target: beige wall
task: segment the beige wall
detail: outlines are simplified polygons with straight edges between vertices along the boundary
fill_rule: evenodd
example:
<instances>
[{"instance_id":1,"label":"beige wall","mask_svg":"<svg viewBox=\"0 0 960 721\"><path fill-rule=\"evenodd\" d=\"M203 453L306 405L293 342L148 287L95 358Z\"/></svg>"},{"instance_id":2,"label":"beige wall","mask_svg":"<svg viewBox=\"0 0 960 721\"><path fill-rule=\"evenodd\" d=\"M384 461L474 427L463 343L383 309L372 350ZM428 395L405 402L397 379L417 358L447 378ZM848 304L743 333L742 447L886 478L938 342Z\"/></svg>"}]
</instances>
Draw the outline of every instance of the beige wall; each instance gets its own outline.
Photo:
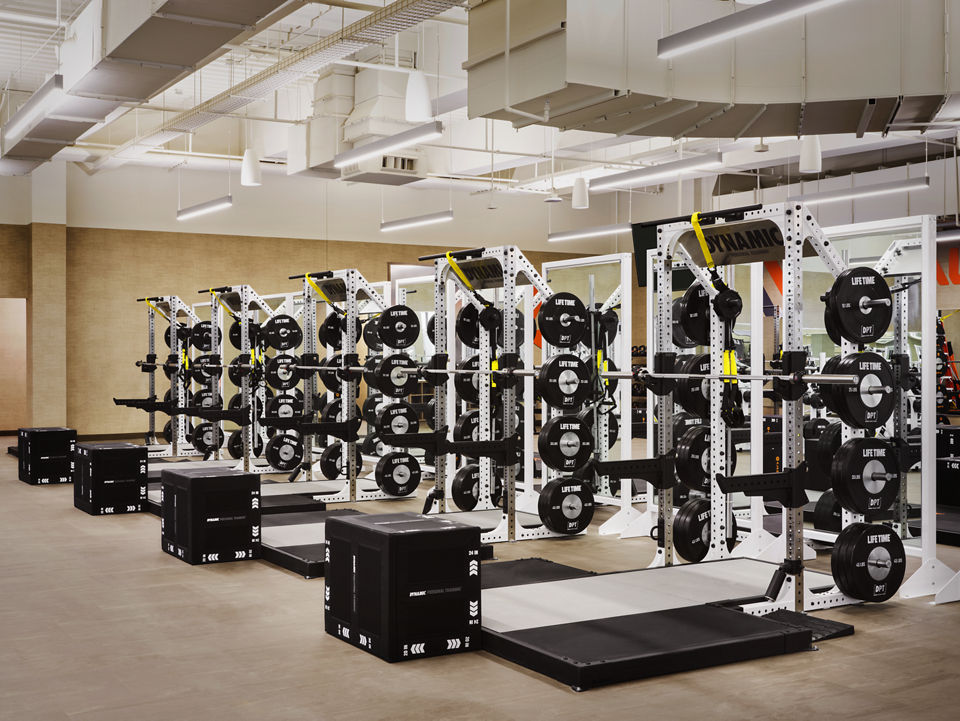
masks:
<instances>
[{"instance_id":1,"label":"beige wall","mask_svg":"<svg viewBox=\"0 0 960 721\"><path fill-rule=\"evenodd\" d=\"M29 273L30 225L4 225L0 224L0 269L0 297L9 298L26 298L28 294L29 280Z\"/></svg>"},{"instance_id":2,"label":"beige wall","mask_svg":"<svg viewBox=\"0 0 960 721\"><path fill-rule=\"evenodd\" d=\"M26 300L21 298L0 298L0 359L0 430L7 431L28 425L29 417L27 406L27 358L26 335Z\"/></svg>"},{"instance_id":3,"label":"beige wall","mask_svg":"<svg viewBox=\"0 0 960 721\"><path fill-rule=\"evenodd\" d=\"M394 244L270 238L77 228L67 228L67 317L66 342L68 362L66 387L67 423L83 435L143 432L146 428L146 413L113 405L112 397L145 398L148 378L133 365L147 353L146 311L135 298L152 295L178 295L191 302L205 300L196 291L212 286L244 283L265 294L299 290L299 283L286 279L292 274L355 267L371 282L386 280L390 263L415 263L418 256L440 251L439 247ZM531 252L526 255L538 267L542 261L570 257L566 254ZM166 349L158 336L158 353Z\"/></svg>"}]
</instances>

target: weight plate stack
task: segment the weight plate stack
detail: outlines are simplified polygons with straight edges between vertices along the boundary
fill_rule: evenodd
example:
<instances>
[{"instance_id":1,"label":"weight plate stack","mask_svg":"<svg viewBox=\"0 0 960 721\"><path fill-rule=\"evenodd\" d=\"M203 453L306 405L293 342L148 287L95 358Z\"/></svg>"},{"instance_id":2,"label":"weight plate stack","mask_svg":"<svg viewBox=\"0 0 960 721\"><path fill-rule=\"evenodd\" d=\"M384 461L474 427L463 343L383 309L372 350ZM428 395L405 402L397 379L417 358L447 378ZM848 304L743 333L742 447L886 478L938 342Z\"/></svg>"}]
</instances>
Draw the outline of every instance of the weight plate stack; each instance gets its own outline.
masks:
<instances>
[{"instance_id":1,"label":"weight plate stack","mask_svg":"<svg viewBox=\"0 0 960 721\"><path fill-rule=\"evenodd\" d=\"M419 461L412 455L404 451L388 453L377 462L375 473L375 478L378 486L386 494L396 497L405 497L415 492L421 480L421 471Z\"/></svg>"},{"instance_id":2,"label":"weight plate stack","mask_svg":"<svg viewBox=\"0 0 960 721\"><path fill-rule=\"evenodd\" d=\"M325 448L321 454L319 465L321 473L329 480L335 480L346 474L346 467L343 460L343 455L344 443L337 441ZM363 465L362 456L362 450L359 446L355 445L355 456L356 468L359 473Z\"/></svg>"},{"instance_id":3,"label":"weight plate stack","mask_svg":"<svg viewBox=\"0 0 960 721\"><path fill-rule=\"evenodd\" d=\"M571 471L581 468L589 461L594 449L594 441L591 428L576 415L558 415L548 420L542 427L538 437L538 449L542 461L550 468L560 471Z\"/></svg>"},{"instance_id":4,"label":"weight plate stack","mask_svg":"<svg viewBox=\"0 0 960 721\"><path fill-rule=\"evenodd\" d=\"M382 457L386 452L387 446L377 434L366 435L360 447L360 449L363 455Z\"/></svg>"},{"instance_id":5,"label":"weight plate stack","mask_svg":"<svg viewBox=\"0 0 960 721\"><path fill-rule=\"evenodd\" d=\"M337 398L325 406L319 414L320 421L329 423L336 422L340 422L340 416L342 404L342 398ZM344 420L349 420L361 417L361 412L358 405L354 403L354 410L352 415Z\"/></svg>"},{"instance_id":6,"label":"weight plate stack","mask_svg":"<svg viewBox=\"0 0 960 721\"><path fill-rule=\"evenodd\" d=\"M224 404L220 395L207 389L199 390L194 396L193 399L195 405L204 408L221 409Z\"/></svg>"},{"instance_id":7,"label":"weight plate stack","mask_svg":"<svg viewBox=\"0 0 960 721\"><path fill-rule=\"evenodd\" d=\"M265 457L269 464L278 471L288 472L294 469L303 461L303 447L301 438L298 434L290 432L278 434L269 439L265 447Z\"/></svg>"},{"instance_id":8,"label":"weight plate stack","mask_svg":"<svg viewBox=\"0 0 960 721\"><path fill-rule=\"evenodd\" d=\"M416 390L418 382L416 374L402 372L403 369L416 368L416 363L409 357L403 354L393 354L384 358L377 364L375 372L376 378L376 388L385 395L396 398L402 398L410 395Z\"/></svg>"},{"instance_id":9,"label":"weight plate stack","mask_svg":"<svg viewBox=\"0 0 960 721\"><path fill-rule=\"evenodd\" d=\"M367 320L363 327L362 336L369 352L377 353L383 351L383 344L379 336L377 325L378 319L374 317Z\"/></svg>"},{"instance_id":10,"label":"weight plate stack","mask_svg":"<svg viewBox=\"0 0 960 721\"><path fill-rule=\"evenodd\" d=\"M172 444L173 433L172 428L172 420L168 420L164 426L162 433L163 438L167 444ZM186 432L186 439L188 442L192 442L195 428L194 428L193 424L188 422Z\"/></svg>"},{"instance_id":11,"label":"weight plate stack","mask_svg":"<svg viewBox=\"0 0 960 721\"><path fill-rule=\"evenodd\" d=\"M235 459L240 459L243 457L242 436L242 429L237 429L232 432L228 438L227 447L229 454ZM253 440L253 448L254 456L260 457L263 452L263 442L259 435L254 435Z\"/></svg>"},{"instance_id":12,"label":"weight plate stack","mask_svg":"<svg viewBox=\"0 0 960 721\"><path fill-rule=\"evenodd\" d=\"M300 358L294 355L277 355L269 360L265 367L264 378L269 385L279 391L285 391L293 388L300 382L300 374L296 366L300 364Z\"/></svg>"},{"instance_id":13,"label":"weight plate stack","mask_svg":"<svg viewBox=\"0 0 960 721\"><path fill-rule=\"evenodd\" d=\"M243 378L250 374L250 361L248 357L241 355L231 360L227 369L228 378L235 386L240 387L242 384Z\"/></svg>"},{"instance_id":14,"label":"weight plate stack","mask_svg":"<svg viewBox=\"0 0 960 721\"><path fill-rule=\"evenodd\" d=\"M845 508L853 513L864 514L889 509L899 495L900 479L900 469L897 449L891 442L875 438L851 438L840 446L832 461L831 470L832 484L837 501Z\"/></svg>"},{"instance_id":15,"label":"weight plate stack","mask_svg":"<svg viewBox=\"0 0 960 721\"><path fill-rule=\"evenodd\" d=\"M190 340L191 334L190 328L181 323L177 323L177 335L178 335L181 347L183 347ZM171 346L171 326L168 326L165 330L163 335L164 341L169 349Z\"/></svg>"},{"instance_id":16,"label":"weight plate stack","mask_svg":"<svg viewBox=\"0 0 960 721\"><path fill-rule=\"evenodd\" d=\"M322 366L318 371L318 375L321 381L328 390L334 393L341 393L342 386L342 382L337 370L341 364L342 355L338 352L331 354L331 355L319 364Z\"/></svg>"},{"instance_id":17,"label":"weight plate stack","mask_svg":"<svg viewBox=\"0 0 960 721\"><path fill-rule=\"evenodd\" d=\"M549 358L542 364L537 377L537 388L544 401L554 408L565 410L576 410L589 398L591 391L591 373L586 364L577 356L570 354L559 354Z\"/></svg>"},{"instance_id":18,"label":"weight plate stack","mask_svg":"<svg viewBox=\"0 0 960 721\"><path fill-rule=\"evenodd\" d=\"M228 332L228 337L231 344L236 350L242 350L242 341L241 337L242 329L240 320L234 320ZM250 348L256 348L260 342L260 324L250 321L248 324L248 331L250 338Z\"/></svg>"},{"instance_id":19,"label":"weight plate stack","mask_svg":"<svg viewBox=\"0 0 960 721\"><path fill-rule=\"evenodd\" d=\"M675 298L672 304L672 336L674 345L680 349L686 349L695 348L697 343L686 335L680 322L680 310L681 298Z\"/></svg>"},{"instance_id":20,"label":"weight plate stack","mask_svg":"<svg viewBox=\"0 0 960 721\"><path fill-rule=\"evenodd\" d=\"M525 326L525 318L523 314L518 312L516 316L515 344L518 349L522 346L523 340L523 334ZM501 311L501 322L496 326L495 337L496 346L504 348L504 338L502 316Z\"/></svg>"},{"instance_id":21,"label":"weight plate stack","mask_svg":"<svg viewBox=\"0 0 960 721\"><path fill-rule=\"evenodd\" d=\"M362 405L361 413L362 417L367 424L372 427L377 424L377 406L382 400L383 396L380 394L369 394Z\"/></svg>"},{"instance_id":22,"label":"weight plate stack","mask_svg":"<svg viewBox=\"0 0 960 721\"><path fill-rule=\"evenodd\" d=\"M480 414L479 410L474 409L458 417L453 429L453 440L457 442L478 440L477 436L479 427Z\"/></svg>"},{"instance_id":23,"label":"weight plate stack","mask_svg":"<svg viewBox=\"0 0 960 721\"><path fill-rule=\"evenodd\" d=\"M461 308L457 315L455 323L455 331L458 339L466 346L473 349L479 349L479 311L475 305L467 304ZM494 341L494 337L491 333L491 346Z\"/></svg>"},{"instance_id":24,"label":"weight plate stack","mask_svg":"<svg viewBox=\"0 0 960 721\"><path fill-rule=\"evenodd\" d=\"M545 527L554 533L572 535L580 533L588 527L592 519L594 511L594 495L588 483L575 477L554 479L543 486L538 501L538 514Z\"/></svg>"},{"instance_id":25,"label":"weight plate stack","mask_svg":"<svg viewBox=\"0 0 960 721\"><path fill-rule=\"evenodd\" d=\"M388 404L378 412L375 425L380 435L388 441L391 435L398 434L415 433L419 432L419 417L413 406L405 401L399 401Z\"/></svg>"},{"instance_id":26,"label":"weight plate stack","mask_svg":"<svg viewBox=\"0 0 960 721\"><path fill-rule=\"evenodd\" d=\"M842 508L838 502L833 491L828 490L823 492L815 504L813 516L813 525L815 529L825 531L840 532L842 525Z\"/></svg>"},{"instance_id":27,"label":"weight plate stack","mask_svg":"<svg viewBox=\"0 0 960 721\"><path fill-rule=\"evenodd\" d=\"M224 442L224 433L220 426L209 422L205 422L196 426L193 436L193 446L199 452L205 455L220 448Z\"/></svg>"},{"instance_id":28,"label":"weight plate stack","mask_svg":"<svg viewBox=\"0 0 960 721\"><path fill-rule=\"evenodd\" d=\"M840 342L831 332L858 345L876 342L887 332L891 321L893 310L892 293L884 277L874 269L862 266L845 269L836 278L826 296L824 314L825 324L832 340L839 346Z\"/></svg>"},{"instance_id":29,"label":"weight plate stack","mask_svg":"<svg viewBox=\"0 0 960 721\"><path fill-rule=\"evenodd\" d=\"M285 351L297 348L303 343L303 333L295 318L285 314L281 314L268 319L261 327L261 336L268 345L278 351Z\"/></svg>"},{"instance_id":30,"label":"weight plate stack","mask_svg":"<svg viewBox=\"0 0 960 721\"><path fill-rule=\"evenodd\" d=\"M190 368L192 378L200 385L205 385L220 378L222 374L222 366L220 362L220 357L214 354L205 354L198 357L192 361Z\"/></svg>"},{"instance_id":31,"label":"weight plate stack","mask_svg":"<svg viewBox=\"0 0 960 721\"><path fill-rule=\"evenodd\" d=\"M383 344L390 348L401 350L413 346L420 334L420 321L415 311L404 305L395 305L385 310L378 318L377 329L379 337Z\"/></svg>"},{"instance_id":32,"label":"weight plate stack","mask_svg":"<svg viewBox=\"0 0 960 721\"><path fill-rule=\"evenodd\" d=\"M809 445L810 452L807 457L807 461L812 473L813 478L823 478L829 480L834 456L840 448L842 425L838 420L827 425L821 432L817 440Z\"/></svg>"},{"instance_id":33,"label":"weight plate stack","mask_svg":"<svg viewBox=\"0 0 960 721\"><path fill-rule=\"evenodd\" d=\"M368 387L368 389L379 390L377 383L376 368L383 357L379 355L374 355L366 358L363 367L362 376L364 381Z\"/></svg>"},{"instance_id":34,"label":"weight plate stack","mask_svg":"<svg viewBox=\"0 0 960 721\"><path fill-rule=\"evenodd\" d=\"M682 369L677 369L678 373L689 374L694 377L678 380L675 393L677 401L686 410L695 416L703 418L709 416L709 402L710 380L696 377L710 374L710 354L701 354L693 357L682 365Z\"/></svg>"},{"instance_id":35,"label":"weight plate stack","mask_svg":"<svg viewBox=\"0 0 960 721\"><path fill-rule=\"evenodd\" d=\"M551 345L560 348L573 348L581 341L588 328L587 312L585 306L575 295L565 292L560 292L553 295L543 301L536 319L538 328L544 340Z\"/></svg>"},{"instance_id":36,"label":"weight plate stack","mask_svg":"<svg viewBox=\"0 0 960 721\"><path fill-rule=\"evenodd\" d=\"M689 489L709 494L711 489L710 429L706 426L698 426L687 429L676 444L676 471L680 482ZM737 456L735 449L730 459L730 467L726 475L733 475L736 469Z\"/></svg>"},{"instance_id":37,"label":"weight plate stack","mask_svg":"<svg viewBox=\"0 0 960 721\"><path fill-rule=\"evenodd\" d=\"M342 329L338 313L330 312L318 328L318 340L322 345L330 348L335 351L340 351L342 347Z\"/></svg>"},{"instance_id":38,"label":"weight plate stack","mask_svg":"<svg viewBox=\"0 0 960 721\"><path fill-rule=\"evenodd\" d=\"M701 284L696 283L687 289L681 298L678 308L679 314L679 321L684 334L698 345L710 345L710 301L708 293Z\"/></svg>"},{"instance_id":39,"label":"weight plate stack","mask_svg":"<svg viewBox=\"0 0 960 721\"><path fill-rule=\"evenodd\" d=\"M479 504L480 472L479 464L470 463L457 470L451 483L451 495L458 508L463 511L472 511ZM491 484L491 501L494 506L498 506L502 496L502 480L494 474Z\"/></svg>"},{"instance_id":40,"label":"weight plate stack","mask_svg":"<svg viewBox=\"0 0 960 721\"><path fill-rule=\"evenodd\" d=\"M842 375L855 375L859 381L852 385L839 385L835 395L837 399L837 413L847 425L867 430L874 430L885 424L894 410L895 400L893 371L889 363L878 354L871 352L849 354L837 364L836 372ZM879 387L890 389L878 392L870 390Z\"/></svg>"},{"instance_id":41,"label":"weight plate stack","mask_svg":"<svg viewBox=\"0 0 960 721\"><path fill-rule=\"evenodd\" d=\"M268 400L265 408L266 412L264 416L278 418L289 418L303 413L303 405L302 400L298 399L294 396L285 394L280 394Z\"/></svg>"},{"instance_id":42,"label":"weight plate stack","mask_svg":"<svg viewBox=\"0 0 960 721\"><path fill-rule=\"evenodd\" d=\"M675 551L685 560L692 563L701 562L705 557L709 549L711 536L710 521L711 510L709 500L702 498L694 498L686 501L680 508L675 516L673 529ZM732 550L735 544L737 531L735 517L732 529L727 529L727 550Z\"/></svg>"},{"instance_id":43,"label":"weight plate stack","mask_svg":"<svg viewBox=\"0 0 960 721\"><path fill-rule=\"evenodd\" d=\"M212 350L212 325L210 321L201 321L193 326L190 332L190 344L196 349L204 353L210 353Z\"/></svg>"},{"instance_id":44,"label":"weight plate stack","mask_svg":"<svg viewBox=\"0 0 960 721\"><path fill-rule=\"evenodd\" d=\"M887 526L877 524L853 523L844 528L837 536L831 556L831 570L838 587L846 595L865 602L880 602L888 600L897 592L903 580L905 569L905 552L900 537Z\"/></svg>"}]
</instances>

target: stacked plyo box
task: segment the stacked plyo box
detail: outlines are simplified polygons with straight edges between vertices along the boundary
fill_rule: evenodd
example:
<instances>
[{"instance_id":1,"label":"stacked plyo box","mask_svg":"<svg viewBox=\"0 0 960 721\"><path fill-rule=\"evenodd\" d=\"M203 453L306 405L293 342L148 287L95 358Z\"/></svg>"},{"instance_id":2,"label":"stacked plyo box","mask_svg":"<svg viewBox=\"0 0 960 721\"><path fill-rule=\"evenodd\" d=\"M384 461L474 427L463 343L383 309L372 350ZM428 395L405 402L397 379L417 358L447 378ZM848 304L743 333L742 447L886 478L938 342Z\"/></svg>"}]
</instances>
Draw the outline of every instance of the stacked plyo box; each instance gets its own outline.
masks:
<instances>
[{"instance_id":1,"label":"stacked plyo box","mask_svg":"<svg viewBox=\"0 0 960 721\"><path fill-rule=\"evenodd\" d=\"M92 515L102 515L138 512L146 510L147 494L147 447L127 443L82 443L77 445L74 473L74 506Z\"/></svg>"},{"instance_id":2,"label":"stacked plyo box","mask_svg":"<svg viewBox=\"0 0 960 721\"><path fill-rule=\"evenodd\" d=\"M76 430L62 427L43 427L41 428L20 428L18 434L18 471L20 480L32 485L64 484L72 482L75 447L76 443Z\"/></svg>"},{"instance_id":3,"label":"stacked plyo box","mask_svg":"<svg viewBox=\"0 0 960 721\"><path fill-rule=\"evenodd\" d=\"M173 468L163 470L161 476L161 543L164 551L188 563L195 565L258 558L260 554L260 479L258 475L232 469L216 468L179 470Z\"/></svg>"}]
</instances>

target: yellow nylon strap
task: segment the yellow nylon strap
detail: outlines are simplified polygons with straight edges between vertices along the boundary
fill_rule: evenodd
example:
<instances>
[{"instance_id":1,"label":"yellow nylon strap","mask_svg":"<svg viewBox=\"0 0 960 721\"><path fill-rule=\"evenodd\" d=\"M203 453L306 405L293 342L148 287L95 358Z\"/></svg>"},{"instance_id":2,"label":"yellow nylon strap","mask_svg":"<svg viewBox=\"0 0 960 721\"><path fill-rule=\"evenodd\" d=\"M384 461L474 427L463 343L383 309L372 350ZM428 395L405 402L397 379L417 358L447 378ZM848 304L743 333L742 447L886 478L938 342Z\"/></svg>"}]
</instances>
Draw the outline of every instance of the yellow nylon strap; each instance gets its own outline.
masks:
<instances>
[{"instance_id":1,"label":"yellow nylon strap","mask_svg":"<svg viewBox=\"0 0 960 721\"><path fill-rule=\"evenodd\" d=\"M182 348L181 355L182 363L183 367L189 370L190 363L190 359L188 354L186 350Z\"/></svg>"},{"instance_id":2,"label":"yellow nylon strap","mask_svg":"<svg viewBox=\"0 0 960 721\"><path fill-rule=\"evenodd\" d=\"M499 367L498 359L493 359L491 362L491 371L497 371ZM491 376L491 387L496 388L496 383L493 376Z\"/></svg>"},{"instance_id":3,"label":"yellow nylon strap","mask_svg":"<svg viewBox=\"0 0 960 721\"><path fill-rule=\"evenodd\" d=\"M713 269L715 266L699 221L699 212L694 212L691 217L691 223L703 253L707 267Z\"/></svg>"},{"instance_id":4,"label":"yellow nylon strap","mask_svg":"<svg viewBox=\"0 0 960 721\"><path fill-rule=\"evenodd\" d=\"M308 275L305 276L308 282L312 287L318 295L327 305L331 306L333 305L329 299L314 280Z\"/></svg>"},{"instance_id":5,"label":"yellow nylon strap","mask_svg":"<svg viewBox=\"0 0 960 721\"><path fill-rule=\"evenodd\" d=\"M231 318L236 319L235 315L229 307L224 303L219 295L217 295L217 301ZM214 294L213 288L210 288L210 293Z\"/></svg>"},{"instance_id":6,"label":"yellow nylon strap","mask_svg":"<svg viewBox=\"0 0 960 721\"><path fill-rule=\"evenodd\" d=\"M168 321L171 319L167 316L161 311L150 301L145 299L146 304L163 318Z\"/></svg>"},{"instance_id":7,"label":"yellow nylon strap","mask_svg":"<svg viewBox=\"0 0 960 721\"><path fill-rule=\"evenodd\" d=\"M960 312L960 310L956 310L946 315L941 317L941 320L945 320L951 317L957 313Z\"/></svg>"},{"instance_id":8,"label":"yellow nylon strap","mask_svg":"<svg viewBox=\"0 0 960 721\"><path fill-rule=\"evenodd\" d=\"M735 351L729 350L724 351L723 366L723 375L737 375L737 365ZM724 382L729 383L733 383L737 381L734 379L724 379Z\"/></svg>"},{"instance_id":9,"label":"yellow nylon strap","mask_svg":"<svg viewBox=\"0 0 960 721\"><path fill-rule=\"evenodd\" d=\"M474 288L453 258L452 257L452 252L446 252L446 259L451 267L459 278L470 291L474 291Z\"/></svg>"}]
</instances>

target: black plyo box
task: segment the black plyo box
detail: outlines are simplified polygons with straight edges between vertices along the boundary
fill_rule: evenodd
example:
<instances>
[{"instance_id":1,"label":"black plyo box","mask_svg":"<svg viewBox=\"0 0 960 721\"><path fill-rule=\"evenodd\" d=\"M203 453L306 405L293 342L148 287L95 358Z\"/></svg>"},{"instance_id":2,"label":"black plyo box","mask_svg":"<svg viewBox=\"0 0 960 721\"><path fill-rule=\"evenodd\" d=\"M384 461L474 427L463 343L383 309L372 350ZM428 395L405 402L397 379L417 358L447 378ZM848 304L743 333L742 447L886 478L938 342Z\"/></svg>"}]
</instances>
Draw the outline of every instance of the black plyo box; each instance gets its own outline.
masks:
<instances>
[{"instance_id":1,"label":"black plyo box","mask_svg":"<svg viewBox=\"0 0 960 721\"><path fill-rule=\"evenodd\" d=\"M937 454L937 458L952 457L960 457L960 426L955 426L939 425L936 432Z\"/></svg>"},{"instance_id":2,"label":"black plyo box","mask_svg":"<svg viewBox=\"0 0 960 721\"><path fill-rule=\"evenodd\" d=\"M260 480L258 475L225 468L202 469L164 469L161 474L161 544L164 551L193 565L259 558L260 554Z\"/></svg>"},{"instance_id":3,"label":"black plyo box","mask_svg":"<svg viewBox=\"0 0 960 721\"><path fill-rule=\"evenodd\" d=\"M80 443L76 448L74 475L74 506L92 515L119 514L146 510L147 490L147 447L128 443Z\"/></svg>"},{"instance_id":4,"label":"black plyo box","mask_svg":"<svg viewBox=\"0 0 960 721\"><path fill-rule=\"evenodd\" d=\"M399 513L329 518L325 529L327 553L325 612L325 628L328 633L390 662L476 650L480 648L480 533L478 528L457 522L413 513Z\"/></svg>"},{"instance_id":5,"label":"black plyo box","mask_svg":"<svg viewBox=\"0 0 960 721\"><path fill-rule=\"evenodd\" d=\"M937 470L936 483L937 491L936 498L938 505L960 507L960 453L956 456L937 459Z\"/></svg>"},{"instance_id":6,"label":"black plyo box","mask_svg":"<svg viewBox=\"0 0 960 721\"><path fill-rule=\"evenodd\" d=\"M44 427L40 428L20 428L18 434L18 476L20 480L32 485L41 485L71 483L72 479L76 441L76 430L64 427Z\"/></svg>"}]
</instances>

